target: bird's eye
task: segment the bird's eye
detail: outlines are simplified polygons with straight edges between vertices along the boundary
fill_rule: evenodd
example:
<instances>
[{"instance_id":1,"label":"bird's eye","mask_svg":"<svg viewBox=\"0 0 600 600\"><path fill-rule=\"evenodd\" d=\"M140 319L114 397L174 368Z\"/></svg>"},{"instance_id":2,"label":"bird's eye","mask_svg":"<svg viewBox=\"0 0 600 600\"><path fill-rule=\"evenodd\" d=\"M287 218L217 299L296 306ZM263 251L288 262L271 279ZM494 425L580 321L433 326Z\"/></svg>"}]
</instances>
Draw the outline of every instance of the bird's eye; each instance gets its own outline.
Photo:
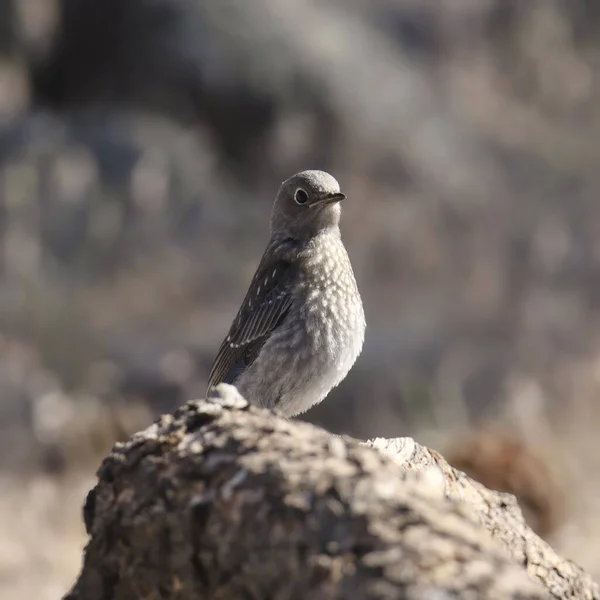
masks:
<instances>
[{"instance_id":1,"label":"bird's eye","mask_svg":"<svg viewBox=\"0 0 600 600\"><path fill-rule=\"evenodd\" d=\"M294 198L295 202L299 205L303 205L307 203L309 198L307 193L304 189L300 188L298 188L294 194Z\"/></svg>"}]
</instances>

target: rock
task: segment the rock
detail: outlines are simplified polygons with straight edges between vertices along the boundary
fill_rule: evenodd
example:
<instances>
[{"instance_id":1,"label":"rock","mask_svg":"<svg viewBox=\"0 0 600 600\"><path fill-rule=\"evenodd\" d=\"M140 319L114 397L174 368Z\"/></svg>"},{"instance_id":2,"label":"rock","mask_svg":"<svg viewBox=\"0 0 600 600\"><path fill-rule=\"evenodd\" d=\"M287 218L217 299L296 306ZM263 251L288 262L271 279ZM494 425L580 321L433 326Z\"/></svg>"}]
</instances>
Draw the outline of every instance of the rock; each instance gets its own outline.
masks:
<instances>
[{"instance_id":1,"label":"rock","mask_svg":"<svg viewBox=\"0 0 600 600\"><path fill-rule=\"evenodd\" d=\"M149 428L116 445L99 470L97 486L90 492L85 509L86 527L90 537L79 578L64 600L118 600L128 598L350 598L354 599L421 598L600 598L597 586L576 565L557 556L549 546L528 529L513 496L490 491L449 466L441 456L409 439L373 441L367 444L348 438L341 438L306 423L286 420L265 410L249 406L231 386L222 385L208 400L190 402L171 415L164 415Z\"/></svg>"}]
</instances>

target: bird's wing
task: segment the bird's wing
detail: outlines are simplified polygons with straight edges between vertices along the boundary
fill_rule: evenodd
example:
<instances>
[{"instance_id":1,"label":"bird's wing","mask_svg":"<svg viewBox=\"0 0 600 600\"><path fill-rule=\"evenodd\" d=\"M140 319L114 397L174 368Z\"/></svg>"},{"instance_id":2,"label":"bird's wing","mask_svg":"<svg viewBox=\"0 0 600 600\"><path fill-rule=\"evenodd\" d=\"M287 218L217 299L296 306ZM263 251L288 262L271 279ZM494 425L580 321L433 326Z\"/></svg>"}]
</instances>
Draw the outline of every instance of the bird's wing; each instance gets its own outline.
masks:
<instances>
[{"instance_id":1,"label":"bird's wing","mask_svg":"<svg viewBox=\"0 0 600 600\"><path fill-rule=\"evenodd\" d=\"M265 253L257 269L241 307L229 331L228 335L220 347L209 375L208 389L224 381L231 381L230 373L235 370L237 375L247 368L255 359L270 333L278 326L289 310L292 300L291 293L295 270L292 264L286 261L274 258Z\"/></svg>"}]
</instances>

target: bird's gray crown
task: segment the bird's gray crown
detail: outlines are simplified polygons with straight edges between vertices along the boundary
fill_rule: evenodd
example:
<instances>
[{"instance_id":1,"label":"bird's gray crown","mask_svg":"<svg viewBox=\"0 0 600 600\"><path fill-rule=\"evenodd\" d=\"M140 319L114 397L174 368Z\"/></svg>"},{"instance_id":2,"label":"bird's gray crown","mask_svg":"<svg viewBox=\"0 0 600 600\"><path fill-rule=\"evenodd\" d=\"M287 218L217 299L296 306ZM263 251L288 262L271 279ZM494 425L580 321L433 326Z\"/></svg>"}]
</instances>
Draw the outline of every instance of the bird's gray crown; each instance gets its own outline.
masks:
<instances>
[{"instance_id":1,"label":"bird's gray crown","mask_svg":"<svg viewBox=\"0 0 600 600\"><path fill-rule=\"evenodd\" d=\"M307 170L296 174L283 182L276 197L271 218L271 228L272 234L283 234L298 239L308 238L315 235L324 229L338 226L341 212L339 202L346 198L345 194L341 193L339 184L333 176L323 171L315 170Z\"/></svg>"}]
</instances>

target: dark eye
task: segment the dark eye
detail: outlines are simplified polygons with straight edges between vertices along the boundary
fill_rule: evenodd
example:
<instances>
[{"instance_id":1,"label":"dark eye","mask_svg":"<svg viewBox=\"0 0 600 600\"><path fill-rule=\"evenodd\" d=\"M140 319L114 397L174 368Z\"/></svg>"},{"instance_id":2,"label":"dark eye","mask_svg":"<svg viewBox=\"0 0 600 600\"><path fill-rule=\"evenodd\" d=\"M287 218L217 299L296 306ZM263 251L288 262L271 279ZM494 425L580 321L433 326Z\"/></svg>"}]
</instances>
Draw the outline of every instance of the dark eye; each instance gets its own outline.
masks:
<instances>
[{"instance_id":1,"label":"dark eye","mask_svg":"<svg viewBox=\"0 0 600 600\"><path fill-rule=\"evenodd\" d=\"M308 196L307 192L303 189L302 188L298 188L294 194L294 198L295 202L299 205L303 205L307 203L308 201Z\"/></svg>"}]
</instances>

